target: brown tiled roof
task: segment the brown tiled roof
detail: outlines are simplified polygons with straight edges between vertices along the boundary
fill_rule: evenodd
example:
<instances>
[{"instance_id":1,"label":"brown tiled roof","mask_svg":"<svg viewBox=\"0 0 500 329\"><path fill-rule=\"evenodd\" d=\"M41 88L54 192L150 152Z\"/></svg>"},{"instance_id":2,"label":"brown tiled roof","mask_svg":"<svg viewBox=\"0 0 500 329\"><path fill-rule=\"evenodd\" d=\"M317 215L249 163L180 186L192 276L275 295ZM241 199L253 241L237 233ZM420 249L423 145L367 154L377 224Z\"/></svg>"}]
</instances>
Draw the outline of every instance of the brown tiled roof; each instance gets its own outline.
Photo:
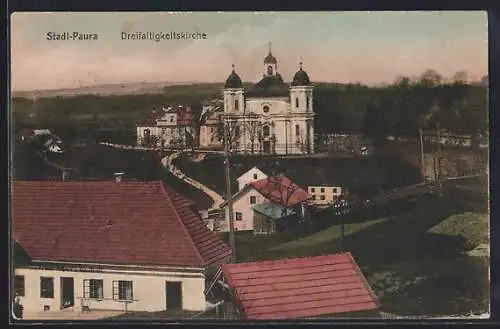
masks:
<instances>
[{"instance_id":1,"label":"brown tiled roof","mask_svg":"<svg viewBox=\"0 0 500 329\"><path fill-rule=\"evenodd\" d=\"M87 262L184 266L204 266L228 256L231 252L229 247L205 226L198 214L192 209L193 203L159 181L146 182L132 181L117 182L113 181L87 182L68 181L64 182L32 181L15 181L13 185L12 198L13 237L27 252L33 260Z\"/></svg>"},{"instance_id":2,"label":"brown tiled roof","mask_svg":"<svg viewBox=\"0 0 500 329\"><path fill-rule=\"evenodd\" d=\"M278 175L274 176L269 176L266 178L256 181L250 183L250 185L267 199L273 203L283 206L292 207L307 200L309 196L305 190L301 188L286 176L282 175Z\"/></svg>"},{"instance_id":3,"label":"brown tiled roof","mask_svg":"<svg viewBox=\"0 0 500 329\"><path fill-rule=\"evenodd\" d=\"M236 300L240 305L246 319L293 319L306 318L343 313L378 310L379 306L378 301L350 253L323 256L244 263L222 265L224 275L230 286L234 289Z\"/></svg>"}]
</instances>

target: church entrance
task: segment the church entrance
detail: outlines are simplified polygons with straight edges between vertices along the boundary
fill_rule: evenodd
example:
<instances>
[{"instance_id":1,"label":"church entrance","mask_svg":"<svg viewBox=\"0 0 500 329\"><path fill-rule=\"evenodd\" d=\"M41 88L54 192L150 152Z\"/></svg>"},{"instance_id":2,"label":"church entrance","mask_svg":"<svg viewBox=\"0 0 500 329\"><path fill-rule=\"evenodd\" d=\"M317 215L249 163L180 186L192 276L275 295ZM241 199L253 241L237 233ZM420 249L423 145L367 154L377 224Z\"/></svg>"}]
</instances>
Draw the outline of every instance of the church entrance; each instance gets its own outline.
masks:
<instances>
[{"instance_id":1,"label":"church entrance","mask_svg":"<svg viewBox=\"0 0 500 329\"><path fill-rule=\"evenodd\" d=\"M271 145L270 141L263 141L263 153L269 154L270 152L271 154Z\"/></svg>"}]
</instances>

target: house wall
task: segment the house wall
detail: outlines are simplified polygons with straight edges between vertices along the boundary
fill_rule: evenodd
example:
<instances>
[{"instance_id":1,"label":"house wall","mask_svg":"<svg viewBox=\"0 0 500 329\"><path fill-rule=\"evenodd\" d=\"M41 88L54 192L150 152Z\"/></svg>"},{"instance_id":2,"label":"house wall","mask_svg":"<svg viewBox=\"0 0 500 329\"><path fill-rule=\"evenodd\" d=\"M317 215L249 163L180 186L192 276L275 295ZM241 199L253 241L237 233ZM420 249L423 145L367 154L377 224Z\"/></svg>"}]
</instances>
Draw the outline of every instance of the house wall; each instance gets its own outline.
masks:
<instances>
[{"instance_id":1,"label":"house wall","mask_svg":"<svg viewBox=\"0 0 500 329\"><path fill-rule=\"evenodd\" d=\"M337 197L341 195L343 191L341 187L327 186L308 186L308 194L311 195L310 204L328 204L334 201ZM324 189L324 192L321 190Z\"/></svg>"},{"instance_id":2,"label":"house wall","mask_svg":"<svg viewBox=\"0 0 500 329\"><path fill-rule=\"evenodd\" d=\"M217 135L217 125L215 124L205 124L200 126L200 147L202 148L221 147L222 143L219 139Z\"/></svg>"},{"instance_id":3,"label":"house wall","mask_svg":"<svg viewBox=\"0 0 500 329\"><path fill-rule=\"evenodd\" d=\"M239 192L241 190L248 184L255 181L267 178L267 175L257 168L252 168L246 173L242 175L237 179L238 184L238 188ZM254 174L257 175L255 179Z\"/></svg>"},{"instance_id":4,"label":"house wall","mask_svg":"<svg viewBox=\"0 0 500 329\"><path fill-rule=\"evenodd\" d=\"M119 270L90 272L46 270L23 268L15 269L15 274L24 276L25 284L25 295L20 300L26 311L38 312L44 310L44 305L50 305L50 311L57 311L61 309L61 277L72 277L74 281L75 309L80 309L83 295L83 280L88 279L103 279L103 300L89 300L89 309L118 310L124 310L125 303L113 300L113 281L118 280L133 281L133 299L136 300L126 306L129 311L159 311L166 310L166 281L173 281L182 282L182 308L186 310L201 311L205 309L205 298L204 294L205 284L205 277L203 273L186 273L178 272L150 271L144 272ZM54 298L40 298L40 277L52 277L54 281Z\"/></svg>"},{"instance_id":5,"label":"house wall","mask_svg":"<svg viewBox=\"0 0 500 329\"><path fill-rule=\"evenodd\" d=\"M257 204L267 201L267 199L254 189L252 188L243 194L233 202L234 224L235 230L241 231L245 231L254 230L253 215L254 212L252 208L252 204L250 202L250 197L255 195ZM228 206L225 209L225 223L221 227L221 231L229 231L229 215ZM237 220L237 213L241 213L241 220Z\"/></svg>"}]
</instances>

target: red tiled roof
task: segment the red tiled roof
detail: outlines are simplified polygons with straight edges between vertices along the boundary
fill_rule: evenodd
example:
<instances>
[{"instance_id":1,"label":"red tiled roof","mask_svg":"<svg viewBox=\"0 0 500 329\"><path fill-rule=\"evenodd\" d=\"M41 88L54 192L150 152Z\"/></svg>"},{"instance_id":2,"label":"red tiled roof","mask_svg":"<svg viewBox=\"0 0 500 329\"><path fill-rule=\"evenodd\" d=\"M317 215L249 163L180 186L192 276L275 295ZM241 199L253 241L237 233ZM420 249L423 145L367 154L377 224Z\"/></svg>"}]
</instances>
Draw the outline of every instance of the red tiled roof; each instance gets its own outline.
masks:
<instances>
[{"instance_id":1,"label":"red tiled roof","mask_svg":"<svg viewBox=\"0 0 500 329\"><path fill-rule=\"evenodd\" d=\"M284 175L278 175L276 176L270 176L264 179L256 181L250 183L251 186L271 202L288 207L292 207L301 202L306 201L309 197L306 191L300 187Z\"/></svg>"},{"instance_id":2,"label":"red tiled roof","mask_svg":"<svg viewBox=\"0 0 500 329\"><path fill-rule=\"evenodd\" d=\"M226 279L235 292L235 296L242 309L246 319L293 319L304 318L341 313L375 310L379 308L377 299L371 290L359 268L350 253L323 256L258 262L230 264L224 264L222 268Z\"/></svg>"},{"instance_id":3,"label":"red tiled roof","mask_svg":"<svg viewBox=\"0 0 500 329\"><path fill-rule=\"evenodd\" d=\"M191 210L192 202L158 181L152 182L116 181L84 182L71 181L61 182L35 181L15 181L13 185L12 198L13 236L34 260L88 262L185 266L204 266L230 255L231 251L229 247L205 226L198 214Z\"/></svg>"}]
</instances>

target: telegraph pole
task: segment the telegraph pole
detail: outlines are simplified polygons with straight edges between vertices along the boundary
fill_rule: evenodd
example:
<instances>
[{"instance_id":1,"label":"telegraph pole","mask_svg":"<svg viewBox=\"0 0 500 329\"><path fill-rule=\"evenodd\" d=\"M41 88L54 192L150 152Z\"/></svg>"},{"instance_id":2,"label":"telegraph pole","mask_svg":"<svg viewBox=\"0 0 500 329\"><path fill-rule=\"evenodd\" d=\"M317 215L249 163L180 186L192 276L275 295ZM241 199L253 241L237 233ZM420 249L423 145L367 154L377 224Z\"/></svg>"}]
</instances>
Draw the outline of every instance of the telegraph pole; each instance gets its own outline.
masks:
<instances>
[{"instance_id":1,"label":"telegraph pole","mask_svg":"<svg viewBox=\"0 0 500 329\"><path fill-rule=\"evenodd\" d=\"M236 262L236 249L234 231L234 217L232 196L231 187L231 178L229 156L230 158L229 151L230 146L229 143L229 129L226 117L224 115L224 161L225 169L226 189L227 207L228 211L229 229L229 242L232 250L231 261L232 263Z\"/></svg>"}]
</instances>

